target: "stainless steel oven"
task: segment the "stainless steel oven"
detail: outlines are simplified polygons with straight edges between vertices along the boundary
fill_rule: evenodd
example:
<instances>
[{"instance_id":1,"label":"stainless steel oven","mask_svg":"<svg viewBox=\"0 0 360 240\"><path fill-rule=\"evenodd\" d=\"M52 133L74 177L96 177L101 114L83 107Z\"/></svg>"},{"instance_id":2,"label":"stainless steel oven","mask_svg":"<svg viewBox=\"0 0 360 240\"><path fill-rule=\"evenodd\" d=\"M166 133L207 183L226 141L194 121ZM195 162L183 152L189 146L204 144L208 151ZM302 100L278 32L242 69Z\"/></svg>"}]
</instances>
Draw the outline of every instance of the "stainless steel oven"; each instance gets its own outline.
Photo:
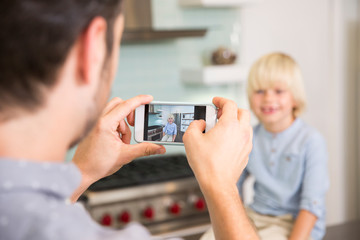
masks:
<instances>
[{"instance_id":1,"label":"stainless steel oven","mask_svg":"<svg viewBox=\"0 0 360 240\"><path fill-rule=\"evenodd\" d=\"M148 136L147 140L150 141L160 141L162 137L162 131L163 127L159 125L154 125L156 126L150 126L148 127L148 131L147 136Z\"/></svg>"},{"instance_id":2,"label":"stainless steel oven","mask_svg":"<svg viewBox=\"0 0 360 240\"><path fill-rule=\"evenodd\" d=\"M154 236L164 239L169 237L180 236L187 240L198 239L203 232L210 227L210 221L204 198L184 155L175 155L171 156L151 157L144 160L136 160L125 166L116 173L93 184L83 196L88 210L94 219L103 225L114 228L121 228L131 221L136 221L141 223L147 227Z\"/></svg>"}]
</instances>

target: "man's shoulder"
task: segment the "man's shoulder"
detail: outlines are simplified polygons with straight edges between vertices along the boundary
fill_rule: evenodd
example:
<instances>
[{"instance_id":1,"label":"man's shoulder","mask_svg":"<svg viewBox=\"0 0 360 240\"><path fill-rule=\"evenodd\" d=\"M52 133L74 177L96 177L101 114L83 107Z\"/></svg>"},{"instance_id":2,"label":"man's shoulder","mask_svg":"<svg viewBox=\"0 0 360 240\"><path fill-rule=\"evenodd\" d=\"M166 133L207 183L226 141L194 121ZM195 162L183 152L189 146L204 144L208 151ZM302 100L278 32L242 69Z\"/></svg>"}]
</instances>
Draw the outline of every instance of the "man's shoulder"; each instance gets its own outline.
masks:
<instances>
[{"instance_id":1,"label":"man's shoulder","mask_svg":"<svg viewBox=\"0 0 360 240\"><path fill-rule=\"evenodd\" d=\"M75 233L73 229L77 227L76 225L82 225L86 216L84 212L82 216L79 211L73 210L77 208L50 196L32 193L8 193L2 194L0 210L1 210L3 223L7 227L0 231L0 239L27 239L31 240L54 239L76 239L71 237ZM78 234L76 236L80 238L85 235Z\"/></svg>"},{"instance_id":2,"label":"man's shoulder","mask_svg":"<svg viewBox=\"0 0 360 240\"><path fill-rule=\"evenodd\" d=\"M68 201L43 194L14 194L2 194L0 201L0 210L1 214L0 223L0 239L15 240L25 239L28 240L63 239L71 240L84 239L92 240L99 239L104 240L123 239L140 240L150 239L150 234L144 227L139 224L131 224L122 230L118 231L108 229L101 226L93 220L85 209L80 203L72 204Z\"/></svg>"}]
</instances>

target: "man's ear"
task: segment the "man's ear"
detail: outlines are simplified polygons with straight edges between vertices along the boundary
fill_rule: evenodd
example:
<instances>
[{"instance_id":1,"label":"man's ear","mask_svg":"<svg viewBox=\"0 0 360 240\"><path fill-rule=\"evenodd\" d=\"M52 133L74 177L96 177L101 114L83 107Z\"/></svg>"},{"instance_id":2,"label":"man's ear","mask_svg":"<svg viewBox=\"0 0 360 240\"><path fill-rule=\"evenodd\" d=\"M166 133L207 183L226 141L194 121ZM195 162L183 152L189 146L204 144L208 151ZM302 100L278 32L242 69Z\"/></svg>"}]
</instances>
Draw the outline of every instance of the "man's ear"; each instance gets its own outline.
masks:
<instances>
[{"instance_id":1,"label":"man's ear","mask_svg":"<svg viewBox=\"0 0 360 240\"><path fill-rule=\"evenodd\" d=\"M79 68L81 80L83 84L88 84L98 80L103 67L104 60L106 56L106 36L107 24L105 19L101 17L97 17L92 20L87 28L83 33L80 40L79 63Z\"/></svg>"}]
</instances>

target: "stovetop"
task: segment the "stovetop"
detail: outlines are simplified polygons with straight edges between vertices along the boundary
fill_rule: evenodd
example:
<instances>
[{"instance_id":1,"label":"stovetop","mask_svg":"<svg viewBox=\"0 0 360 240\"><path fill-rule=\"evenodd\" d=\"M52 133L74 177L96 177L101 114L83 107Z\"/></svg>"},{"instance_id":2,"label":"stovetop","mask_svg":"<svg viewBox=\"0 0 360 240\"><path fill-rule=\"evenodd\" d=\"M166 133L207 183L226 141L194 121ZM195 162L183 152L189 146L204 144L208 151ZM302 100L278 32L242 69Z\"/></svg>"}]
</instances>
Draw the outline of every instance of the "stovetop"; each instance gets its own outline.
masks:
<instances>
[{"instance_id":1,"label":"stovetop","mask_svg":"<svg viewBox=\"0 0 360 240\"><path fill-rule=\"evenodd\" d=\"M195 177L188 163L185 155L171 155L169 156L163 156L149 157L143 160L142 159L136 160L124 166L113 175L106 177L91 185L89 190L95 192L117 189L163 182L190 177Z\"/></svg>"}]
</instances>

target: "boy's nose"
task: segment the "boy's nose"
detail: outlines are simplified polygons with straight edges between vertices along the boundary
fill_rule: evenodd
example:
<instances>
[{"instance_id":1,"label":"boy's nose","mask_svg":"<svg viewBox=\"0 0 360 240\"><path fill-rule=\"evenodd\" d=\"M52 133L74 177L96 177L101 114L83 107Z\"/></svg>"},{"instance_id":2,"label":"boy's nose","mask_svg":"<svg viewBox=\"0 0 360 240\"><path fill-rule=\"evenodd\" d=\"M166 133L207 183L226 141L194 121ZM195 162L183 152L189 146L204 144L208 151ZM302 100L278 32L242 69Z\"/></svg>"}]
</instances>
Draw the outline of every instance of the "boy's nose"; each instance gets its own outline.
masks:
<instances>
[{"instance_id":1,"label":"boy's nose","mask_svg":"<svg viewBox=\"0 0 360 240\"><path fill-rule=\"evenodd\" d=\"M265 91L264 98L267 100L271 100L274 96L274 94L270 91Z\"/></svg>"}]
</instances>

